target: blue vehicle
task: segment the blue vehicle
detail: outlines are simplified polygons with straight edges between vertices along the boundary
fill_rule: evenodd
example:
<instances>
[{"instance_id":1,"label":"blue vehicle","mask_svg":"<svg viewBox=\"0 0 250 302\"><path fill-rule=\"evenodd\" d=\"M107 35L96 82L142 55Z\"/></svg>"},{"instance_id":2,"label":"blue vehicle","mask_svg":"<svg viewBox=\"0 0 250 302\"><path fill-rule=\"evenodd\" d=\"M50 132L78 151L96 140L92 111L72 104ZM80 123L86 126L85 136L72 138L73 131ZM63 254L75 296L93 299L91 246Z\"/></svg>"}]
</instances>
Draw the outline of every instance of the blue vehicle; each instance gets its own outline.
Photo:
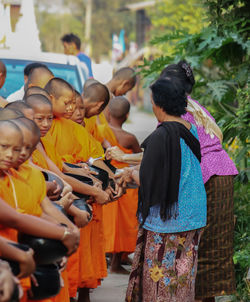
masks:
<instances>
[{"instance_id":1,"label":"blue vehicle","mask_svg":"<svg viewBox=\"0 0 250 302\"><path fill-rule=\"evenodd\" d=\"M43 52L31 55L21 54L15 53L5 50L0 50L0 60L3 61L6 66L7 70L7 74L6 79L4 86L0 90L0 94L3 98L7 98L11 94L21 88L24 84L24 80L23 71L25 66L33 62L39 62L45 64L53 73L57 77L62 78L70 83L75 89L81 93L85 82L88 77L88 70L87 66L76 57L62 54L50 53Z\"/></svg>"}]
</instances>

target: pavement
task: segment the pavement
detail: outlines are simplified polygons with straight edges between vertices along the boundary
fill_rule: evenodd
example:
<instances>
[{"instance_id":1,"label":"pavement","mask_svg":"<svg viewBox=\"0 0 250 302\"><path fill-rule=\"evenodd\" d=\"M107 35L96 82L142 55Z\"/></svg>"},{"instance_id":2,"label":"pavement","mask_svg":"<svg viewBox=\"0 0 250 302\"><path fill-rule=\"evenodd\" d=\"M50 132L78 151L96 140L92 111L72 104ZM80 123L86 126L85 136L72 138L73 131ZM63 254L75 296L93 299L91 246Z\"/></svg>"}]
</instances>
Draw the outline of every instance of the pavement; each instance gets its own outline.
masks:
<instances>
[{"instance_id":1,"label":"pavement","mask_svg":"<svg viewBox=\"0 0 250 302\"><path fill-rule=\"evenodd\" d=\"M129 117L126 123L124 124L123 128L127 131L133 133L137 138L140 143L151 133L155 130L158 122L153 114L147 113L138 109L137 107L133 106L131 108Z\"/></svg>"}]
</instances>

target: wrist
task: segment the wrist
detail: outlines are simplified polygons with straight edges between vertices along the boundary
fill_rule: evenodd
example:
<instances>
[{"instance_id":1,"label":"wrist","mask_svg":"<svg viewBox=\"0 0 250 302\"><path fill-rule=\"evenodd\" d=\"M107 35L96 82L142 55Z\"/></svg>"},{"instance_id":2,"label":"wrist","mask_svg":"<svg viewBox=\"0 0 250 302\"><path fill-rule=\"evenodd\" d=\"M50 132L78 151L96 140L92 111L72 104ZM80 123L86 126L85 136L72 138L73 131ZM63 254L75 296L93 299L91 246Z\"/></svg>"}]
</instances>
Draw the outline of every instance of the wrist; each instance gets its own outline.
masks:
<instances>
[{"instance_id":1,"label":"wrist","mask_svg":"<svg viewBox=\"0 0 250 302\"><path fill-rule=\"evenodd\" d=\"M63 237L62 235L61 241L64 241L67 236L71 234L71 232L66 226L64 229Z\"/></svg>"}]
</instances>

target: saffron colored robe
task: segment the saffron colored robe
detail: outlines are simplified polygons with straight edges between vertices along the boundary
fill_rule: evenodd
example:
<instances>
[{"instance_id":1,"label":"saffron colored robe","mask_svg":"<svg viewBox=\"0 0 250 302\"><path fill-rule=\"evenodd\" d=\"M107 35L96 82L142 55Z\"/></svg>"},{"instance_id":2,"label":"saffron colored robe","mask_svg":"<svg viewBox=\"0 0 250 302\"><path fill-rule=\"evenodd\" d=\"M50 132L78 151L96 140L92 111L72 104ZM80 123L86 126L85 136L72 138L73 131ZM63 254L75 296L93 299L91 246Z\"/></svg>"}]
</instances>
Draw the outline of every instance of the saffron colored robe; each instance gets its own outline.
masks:
<instances>
[{"instance_id":1,"label":"saffron colored robe","mask_svg":"<svg viewBox=\"0 0 250 302\"><path fill-rule=\"evenodd\" d=\"M111 253L127 252L129 253L134 252L136 244L138 229L138 221L136 215L138 204L138 189L127 189L125 194L120 198L116 201L106 205L103 208L104 233L105 243L105 251ZM110 142L112 146L117 146L126 153L132 153L132 151L125 148L119 144L115 135L111 128L107 124L100 127L100 131L105 138ZM128 166L128 164L119 162L113 160L111 164L120 169Z\"/></svg>"},{"instance_id":2,"label":"saffron colored robe","mask_svg":"<svg viewBox=\"0 0 250 302\"><path fill-rule=\"evenodd\" d=\"M93 210L93 217L100 217L100 219L93 219L88 225L80 230L81 234L81 237L79 249L79 260L75 259L76 255L72 258L68 265L69 281L70 296L75 297L77 289L75 283L77 273L73 274L72 272L76 272L75 267L78 261L78 266L79 274L77 283L79 287L84 287L95 288L100 283L100 279L106 277L107 271L105 258L104 243L102 217L102 206L98 205L94 205ZM87 131L84 127L70 120L62 118L55 118L49 132L45 137L49 136L50 141L64 162L77 163L83 161L87 161L90 157L95 158L101 157L104 152L101 144L94 139ZM88 251L95 251L97 257ZM85 240L90 235L92 239L90 240ZM101 259L101 261L96 262L96 258ZM43 141L45 147L47 143Z\"/></svg>"}]
</instances>

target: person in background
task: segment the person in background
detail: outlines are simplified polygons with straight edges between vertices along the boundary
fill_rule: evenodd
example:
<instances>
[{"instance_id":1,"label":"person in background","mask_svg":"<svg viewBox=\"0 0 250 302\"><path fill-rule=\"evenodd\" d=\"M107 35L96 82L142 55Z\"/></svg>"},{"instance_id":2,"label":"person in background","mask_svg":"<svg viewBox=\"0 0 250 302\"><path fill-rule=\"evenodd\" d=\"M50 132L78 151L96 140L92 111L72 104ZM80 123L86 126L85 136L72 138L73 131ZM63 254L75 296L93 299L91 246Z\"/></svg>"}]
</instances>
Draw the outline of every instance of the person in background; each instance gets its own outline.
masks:
<instances>
[{"instance_id":1,"label":"person in background","mask_svg":"<svg viewBox=\"0 0 250 302\"><path fill-rule=\"evenodd\" d=\"M28 78L31 72L35 69L41 67L47 68L47 66L41 63L35 62L27 65L26 66L24 69L24 85L18 90L11 94L7 97L7 102L13 102L18 100L22 100L24 96L25 91L25 87L28 81Z\"/></svg>"},{"instance_id":2,"label":"person in background","mask_svg":"<svg viewBox=\"0 0 250 302\"><path fill-rule=\"evenodd\" d=\"M234 232L233 195L233 178L238 172L234 164L222 146L222 132L209 112L196 101L189 96L195 83L193 72L189 64L185 61L181 61L177 64L172 64L163 69L161 74L161 78L168 78L178 80L188 96L187 107L187 113L181 117L186 121L193 124L197 127L198 135L201 147L201 169L207 195L207 225L202 236L199 249L198 268L196 283L196 298L198 301L209 302L215 301L215 296L228 295L232 294L235 290L235 282L233 258L233 236Z\"/></svg>"},{"instance_id":3,"label":"person in background","mask_svg":"<svg viewBox=\"0 0 250 302\"><path fill-rule=\"evenodd\" d=\"M93 77L92 66L91 60L87 55L82 52L81 51L81 41L79 37L72 33L68 34L65 34L61 39L64 49L64 53L68 55L74 55L78 57L80 61L85 63L88 69L88 77L91 78Z\"/></svg>"}]
</instances>

